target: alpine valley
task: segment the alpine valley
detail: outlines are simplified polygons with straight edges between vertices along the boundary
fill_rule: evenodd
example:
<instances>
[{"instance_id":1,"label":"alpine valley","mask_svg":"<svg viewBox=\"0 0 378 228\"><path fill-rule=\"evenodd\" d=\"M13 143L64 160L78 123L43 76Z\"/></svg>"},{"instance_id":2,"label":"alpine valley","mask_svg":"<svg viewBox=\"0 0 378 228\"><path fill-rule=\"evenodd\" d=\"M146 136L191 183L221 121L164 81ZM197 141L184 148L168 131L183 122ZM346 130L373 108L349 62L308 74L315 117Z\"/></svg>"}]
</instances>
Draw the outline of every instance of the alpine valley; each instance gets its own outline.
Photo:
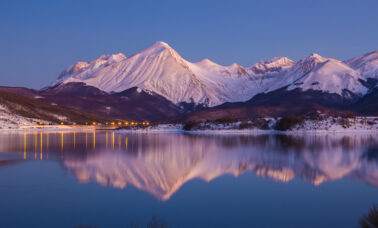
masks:
<instances>
[{"instance_id":1,"label":"alpine valley","mask_svg":"<svg viewBox=\"0 0 378 228\"><path fill-rule=\"evenodd\" d=\"M206 59L194 63L187 61L165 42L157 42L142 52L129 56L123 54L105 55L89 62L78 62L65 69L54 82L39 91L20 87L0 87L1 111L11 115L17 105L17 101L10 101L12 93L24 97L22 107L29 105L30 111L18 110L17 115L26 116L22 113L28 113L28 117L43 120L48 112L55 117L51 121L63 120L70 122L90 119L89 115L95 115L99 119L118 118L124 120L149 121L158 121L213 120L230 116L237 118L268 117L277 117L289 114L304 115L322 114L328 115L378 116L378 51L371 52L362 56L343 61L312 54L296 62L285 57L275 57L269 60L261 61L249 67L243 67L236 63L229 66L223 66ZM77 112L81 112L82 116L78 117ZM63 108L64 112L56 107Z\"/></svg>"}]
</instances>

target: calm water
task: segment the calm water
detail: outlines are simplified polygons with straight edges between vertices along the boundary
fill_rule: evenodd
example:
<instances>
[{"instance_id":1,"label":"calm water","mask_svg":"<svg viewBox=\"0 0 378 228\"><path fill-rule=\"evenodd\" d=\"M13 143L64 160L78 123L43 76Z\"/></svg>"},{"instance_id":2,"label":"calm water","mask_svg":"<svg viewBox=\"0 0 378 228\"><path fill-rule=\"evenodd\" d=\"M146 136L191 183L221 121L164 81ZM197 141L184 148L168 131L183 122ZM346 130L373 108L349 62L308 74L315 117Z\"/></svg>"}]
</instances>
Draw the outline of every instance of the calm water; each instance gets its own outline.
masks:
<instances>
[{"instance_id":1,"label":"calm water","mask_svg":"<svg viewBox=\"0 0 378 228\"><path fill-rule=\"evenodd\" d=\"M0 227L76 227L80 225L103 227L130 227L131 222L143 228L153 216L166 221L169 227L324 227L357 227L359 219L378 201L378 136L370 135L287 136L279 135L241 136L205 136L170 134L123 134L98 131L94 132L58 133L0 133Z\"/></svg>"}]
</instances>

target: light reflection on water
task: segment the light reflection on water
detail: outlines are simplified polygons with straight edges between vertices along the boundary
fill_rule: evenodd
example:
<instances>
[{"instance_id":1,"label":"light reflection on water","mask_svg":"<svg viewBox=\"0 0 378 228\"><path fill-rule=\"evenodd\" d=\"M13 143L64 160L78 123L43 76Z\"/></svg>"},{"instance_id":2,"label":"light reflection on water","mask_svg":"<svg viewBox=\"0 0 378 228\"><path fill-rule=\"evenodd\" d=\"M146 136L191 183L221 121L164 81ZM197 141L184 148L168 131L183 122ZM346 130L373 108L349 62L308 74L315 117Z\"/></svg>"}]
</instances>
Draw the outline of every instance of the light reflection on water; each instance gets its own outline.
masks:
<instances>
[{"instance_id":1,"label":"light reflection on water","mask_svg":"<svg viewBox=\"0 0 378 228\"><path fill-rule=\"evenodd\" d=\"M73 175L79 183L95 183L99 186L124 190L129 186L149 194L157 199L157 203L169 201L184 185L192 180L202 180L209 183L218 178L228 175L238 177L246 173L287 185L298 179L310 184L315 188L325 183L330 183L343 179L353 180L353 185L360 186L361 182L378 193L378 137L374 135L309 135L305 136L269 135L245 136L209 136L174 134L126 134L104 131L90 132L53 132L16 133L0 134L0 153L0 160L46 160L57 161L63 166L65 171ZM377 197L370 200L371 204L376 203Z\"/></svg>"}]
</instances>

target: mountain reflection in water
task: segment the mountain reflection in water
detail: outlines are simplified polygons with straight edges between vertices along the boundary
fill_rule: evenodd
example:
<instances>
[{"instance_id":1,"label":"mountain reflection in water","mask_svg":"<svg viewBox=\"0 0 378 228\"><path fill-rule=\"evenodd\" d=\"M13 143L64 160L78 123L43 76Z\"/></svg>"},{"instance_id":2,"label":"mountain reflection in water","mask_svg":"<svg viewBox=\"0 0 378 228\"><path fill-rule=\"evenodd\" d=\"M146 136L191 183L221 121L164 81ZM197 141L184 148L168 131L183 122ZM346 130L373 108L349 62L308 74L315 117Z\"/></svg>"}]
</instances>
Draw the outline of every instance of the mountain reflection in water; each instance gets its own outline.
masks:
<instances>
[{"instance_id":1,"label":"mountain reflection in water","mask_svg":"<svg viewBox=\"0 0 378 228\"><path fill-rule=\"evenodd\" d=\"M230 174L236 177L248 171L252 172L259 176L273 179L282 182L288 182L297 177L316 185L346 177L364 182L374 186L378 186L378 136L372 135L314 135L298 136L276 135L240 136L213 136L173 134L122 134L111 132L83 132L67 133L58 133L0 134L0 151L21 154L23 159L58 159L68 171L73 173L81 183L94 181L104 186L109 186L123 189L130 185L136 188L149 193L162 200L167 200L187 181L198 178L208 182L222 175ZM9 136L13 139L10 144Z\"/></svg>"}]
</instances>

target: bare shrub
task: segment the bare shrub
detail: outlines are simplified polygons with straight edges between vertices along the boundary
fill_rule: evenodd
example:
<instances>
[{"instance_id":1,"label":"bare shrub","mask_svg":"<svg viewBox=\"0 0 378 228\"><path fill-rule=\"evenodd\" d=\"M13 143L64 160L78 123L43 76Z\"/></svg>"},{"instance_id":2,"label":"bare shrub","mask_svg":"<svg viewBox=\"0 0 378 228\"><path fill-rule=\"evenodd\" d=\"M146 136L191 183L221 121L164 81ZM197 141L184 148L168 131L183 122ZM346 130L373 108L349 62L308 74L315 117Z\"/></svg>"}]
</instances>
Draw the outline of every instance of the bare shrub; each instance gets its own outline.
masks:
<instances>
[{"instance_id":1,"label":"bare shrub","mask_svg":"<svg viewBox=\"0 0 378 228\"><path fill-rule=\"evenodd\" d=\"M253 128L254 125L252 123L245 122L243 123L242 123L239 125L239 129L248 129Z\"/></svg>"},{"instance_id":2,"label":"bare shrub","mask_svg":"<svg viewBox=\"0 0 378 228\"><path fill-rule=\"evenodd\" d=\"M190 122L186 122L183 127L183 130L188 131L192 130L197 124L195 122L189 121Z\"/></svg>"},{"instance_id":3,"label":"bare shrub","mask_svg":"<svg viewBox=\"0 0 378 228\"><path fill-rule=\"evenodd\" d=\"M342 117L341 119L340 117L339 124L344 128L349 128L351 125L349 118Z\"/></svg>"},{"instance_id":4,"label":"bare shrub","mask_svg":"<svg viewBox=\"0 0 378 228\"><path fill-rule=\"evenodd\" d=\"M359 222L359 226L362 228L377 228L378 226L378 205L374 205L370 210L368 214L363 217Z\"/></svg>"},{"instance_id":5,"label":"bare shrub","mask_svg":"<svg viewBox=\"0 0 378 228\"><path fill-rule=\"evenodd\" d=\"M278 121L276 126L276 130L285 131L290 129L299 124L301 124L304 122L305 118L304 116L291 115L287 115L285 116L284 116Z\"/></svg>"}]
</instances>

